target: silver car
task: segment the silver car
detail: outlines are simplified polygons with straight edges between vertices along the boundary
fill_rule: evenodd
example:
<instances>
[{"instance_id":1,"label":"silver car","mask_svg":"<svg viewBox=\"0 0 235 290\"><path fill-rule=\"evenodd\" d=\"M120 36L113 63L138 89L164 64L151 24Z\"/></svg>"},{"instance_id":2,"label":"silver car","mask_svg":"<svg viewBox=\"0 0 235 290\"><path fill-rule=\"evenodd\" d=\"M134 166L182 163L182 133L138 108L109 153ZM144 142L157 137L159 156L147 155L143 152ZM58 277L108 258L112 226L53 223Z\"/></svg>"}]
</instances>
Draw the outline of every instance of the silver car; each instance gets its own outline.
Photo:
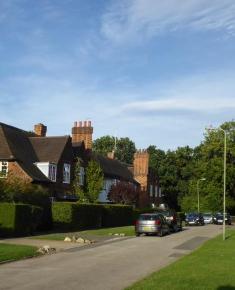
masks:
<instances>
[{"instance_id":1,"label":"silver car","mask_svg":"<svg viewBox=\"0 0 235 290\"><path fill-rule=\"evenodd\" d=\"M168 224L165 218L162 214L158 213L146 213L140 215L135 224L135 230L136 236L138 236L142 234L158 234L159 236L163 236L164 234L168 234L170 233L170 229Z\"/></svg>"},{"instance_id":2,"label":"silver car","mask_svg":"<svg viewBox=\"0 0 235 290\"><path fill-rule=\"evenodd\" d=\"M210 213L203 213L204 223L207 224L212 224L213 222L213 215Z\"/></svg>"}]
</instances>

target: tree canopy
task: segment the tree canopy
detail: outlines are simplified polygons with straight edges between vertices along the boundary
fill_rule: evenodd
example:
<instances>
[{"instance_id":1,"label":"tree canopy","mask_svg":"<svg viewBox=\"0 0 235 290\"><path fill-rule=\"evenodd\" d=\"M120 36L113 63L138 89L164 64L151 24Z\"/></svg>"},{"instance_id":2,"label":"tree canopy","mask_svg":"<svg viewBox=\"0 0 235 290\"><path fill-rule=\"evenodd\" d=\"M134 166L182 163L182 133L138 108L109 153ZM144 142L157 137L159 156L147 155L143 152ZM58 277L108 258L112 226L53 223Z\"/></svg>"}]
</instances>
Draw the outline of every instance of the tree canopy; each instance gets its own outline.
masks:
<instances>
[{"instance_id":1,"label":"tree canopy","mask_svg":"<svg viewBox=\"0 0 235 290\"><path fill-rule=\"evenodd\" d=\"M206 130L203 142L198 146L192 149L188 146L180 147L173 151L169 150L165 152L153 146L149 146L148 151L150 155L150 166L155 169L158 175L162 193L166 202L172 207L186 211L197 210L197 181L202 178L206 178L206 180L199 183L200 191L200 209L203 211L215 211L222 210L223 186L223 165L224 143L224 134L222 130ZM223 123L220 127L227 131L227 180L226 184L227 192L227 209L233 212L235 211L235 125L235 121Z\"/></svg>"},{"instance_id":2,"label":"tree canopy","mask_svg":"<svg viewBox=\"0 0 235 290\"><path fill-rule=\"evenodd\" d=\"M132 164L135 151L136 151L135 143L127 137L123 138L116 138L116 149L115 146L115 137L107 135L108 136L104 136L97 139L93 142L93 151L98 153L106 157L108 153L113 151L114 149L115 151L115 156L119 161L124 162L128 164Z\"/></svg>"}]
</instances>

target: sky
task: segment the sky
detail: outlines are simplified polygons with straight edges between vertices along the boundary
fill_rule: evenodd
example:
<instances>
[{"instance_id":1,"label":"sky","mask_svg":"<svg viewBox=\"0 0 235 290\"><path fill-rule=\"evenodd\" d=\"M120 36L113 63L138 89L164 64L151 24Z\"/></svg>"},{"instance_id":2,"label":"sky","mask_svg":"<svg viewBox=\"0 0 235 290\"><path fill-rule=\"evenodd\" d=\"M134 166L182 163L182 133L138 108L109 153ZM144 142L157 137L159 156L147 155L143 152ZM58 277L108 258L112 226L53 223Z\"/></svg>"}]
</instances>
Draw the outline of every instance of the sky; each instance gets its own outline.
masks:
<instances>
[{"instance_id":1,"label":"sky","mask_svg":"<svg viewBox=\"0 0 235 290\"><path fill-rule=\"evenodd\" d=\"M205 127L212 126L217 127L225 121L231 121L235 115L235 0L229 0L96 0L42 0L38 1L26 0L0 0L0 121L27 130L32 130L34 124L41 122L48 126L48 135L70 135L74 121L91 120L94 128L94 139L107 135L114 135L118 137L128 137L135 142L137 148L145 148L152 145L164 150L174 150L178 147L188 145L192 147L199 145L203 138Z\"/></svg>"}]
</instances>

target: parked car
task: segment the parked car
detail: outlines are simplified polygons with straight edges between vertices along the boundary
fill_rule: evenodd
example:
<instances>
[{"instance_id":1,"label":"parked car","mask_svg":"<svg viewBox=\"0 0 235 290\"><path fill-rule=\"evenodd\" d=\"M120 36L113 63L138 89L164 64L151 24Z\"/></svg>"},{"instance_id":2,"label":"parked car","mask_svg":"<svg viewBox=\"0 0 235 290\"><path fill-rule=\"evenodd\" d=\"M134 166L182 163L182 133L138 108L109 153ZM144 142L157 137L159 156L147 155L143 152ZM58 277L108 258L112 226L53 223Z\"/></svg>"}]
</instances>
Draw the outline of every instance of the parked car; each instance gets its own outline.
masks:
<instances>
[{"instance_id":1,"label":"parked car","mask_svg":"<svg viewBox=\"0 0 235 290\"><path fill-rule=\"evenodd\" d=\"M223 213L217 213L216 215L215 213L214 222L216 224L223 224ZM229 225L233 224L232 223L232 220L230 214L226 213L225 216L225 223Z\"/></svg>"},{"instance_id":2,"label":"parked car","mask_svg":"<svg viewBox=\"0 0 235 290\"><path fill-rule=\"evenodd\" d=\"M202 225L200 226L204 225L204 219L202 214L200 213L189 213L186 215L185 224L188 225Z\"/></svg>"},{"instance_id":3,"label":"parked car","mask_svg":"<svg viewBox=\"0 0 235 290\"><path fill-rule=\"evenodd\" d=\"M212 224L214 220L214 217L212 213L203 213L204 223L207 224Z\"/></svg>"},{"instance_id":4,"label":"parked car","mask_svg":"<svg viewBox=\"0 0 235 290\"><path fill-rule=\"evenodd\" d=\"M170 233L170 229L168 224L165 218L162 214L158 213L144 213L146 214L141 214L137 220L136 221L135 226L135 230L136 236L139 236L141 234L157 234L162 237L164 234L168 234Z\"/></svg>"},{"instance_id":5,"label":"parked car","mask_svg":"<svg viewBox=\"0 0 235 290\"><path fill-rule=\"evenodd\" d=\"M160 213L164 216L169 226L171 231L176 232L180 230L182 230L182 221L178 215L177 217L177 213L173 210L163 210L158 213Z\"/></svg>"}]
</instances>

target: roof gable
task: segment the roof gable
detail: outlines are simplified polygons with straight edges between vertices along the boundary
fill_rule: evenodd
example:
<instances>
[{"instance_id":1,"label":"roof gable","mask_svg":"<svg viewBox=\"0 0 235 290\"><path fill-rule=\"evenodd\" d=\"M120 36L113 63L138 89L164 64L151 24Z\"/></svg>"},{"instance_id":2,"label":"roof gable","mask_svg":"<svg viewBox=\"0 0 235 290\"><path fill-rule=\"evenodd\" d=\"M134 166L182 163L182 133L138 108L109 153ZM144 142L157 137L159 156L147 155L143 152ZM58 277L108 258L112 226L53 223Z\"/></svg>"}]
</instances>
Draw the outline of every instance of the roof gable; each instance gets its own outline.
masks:
<instances>
[{"instance_id":1,"label":"roof gable","mask_svg":"<svg viewBox=\"0 0 235 290\"><path fill-rule=\"evenodd\" d=\"M51 162L58 163L62 155L64 150L67 143L70 138L70 136L61 136L57 137L30 137L29 139L36 154L38 162Z\"/></svg>"}]
</instances>

